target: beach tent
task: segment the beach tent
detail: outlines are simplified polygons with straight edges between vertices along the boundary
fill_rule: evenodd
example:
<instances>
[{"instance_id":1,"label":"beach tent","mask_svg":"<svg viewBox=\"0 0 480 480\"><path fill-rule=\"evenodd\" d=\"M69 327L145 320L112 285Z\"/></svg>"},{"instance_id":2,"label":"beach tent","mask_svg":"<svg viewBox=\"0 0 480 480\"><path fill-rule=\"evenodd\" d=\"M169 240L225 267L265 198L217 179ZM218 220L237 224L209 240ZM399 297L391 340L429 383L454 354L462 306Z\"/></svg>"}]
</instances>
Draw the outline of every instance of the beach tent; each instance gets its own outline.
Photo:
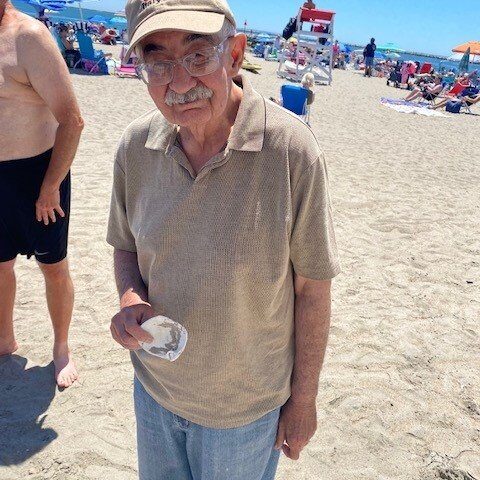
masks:
<instances>
[{"instance_id":1,"label":"beach tent","mask_svg":"<svg viewBox=\"0 0 480 480\"><path fill-rule=\"evenodd\" d=\"M480 62L480 41L470 41L458 46L454 47L451 52L464 54L469 48L470 52L470 62Z\"/></svg>"}]
</instances>

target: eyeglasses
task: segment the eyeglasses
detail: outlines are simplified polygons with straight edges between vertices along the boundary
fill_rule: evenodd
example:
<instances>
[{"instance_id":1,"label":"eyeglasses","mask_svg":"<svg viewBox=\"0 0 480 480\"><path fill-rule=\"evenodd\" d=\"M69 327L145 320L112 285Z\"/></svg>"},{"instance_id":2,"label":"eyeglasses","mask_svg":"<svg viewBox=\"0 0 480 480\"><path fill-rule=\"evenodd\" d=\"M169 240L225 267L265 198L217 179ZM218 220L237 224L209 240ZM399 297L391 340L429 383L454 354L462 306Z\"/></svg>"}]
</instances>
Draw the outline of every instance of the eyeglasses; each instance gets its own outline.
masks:
<instances>
[{"instance_id":1,"label":"eyeglasses","mask_svg":"<svg viewBox=\"0 0 480 480\"><path fill-rule=\"evenodd\" d=\"M199 77L211 74L221 65L221 56L225 51L225 43L232 37L228 37L218 45L206 48L186 55L182 58L177 60L164 60L148 63L144 63L137 65L136 69L139 76L147 85L154 86L163 86L169 84L173 79L175 65L181 65L193 77Z\"/></svg>"}]
</instances>

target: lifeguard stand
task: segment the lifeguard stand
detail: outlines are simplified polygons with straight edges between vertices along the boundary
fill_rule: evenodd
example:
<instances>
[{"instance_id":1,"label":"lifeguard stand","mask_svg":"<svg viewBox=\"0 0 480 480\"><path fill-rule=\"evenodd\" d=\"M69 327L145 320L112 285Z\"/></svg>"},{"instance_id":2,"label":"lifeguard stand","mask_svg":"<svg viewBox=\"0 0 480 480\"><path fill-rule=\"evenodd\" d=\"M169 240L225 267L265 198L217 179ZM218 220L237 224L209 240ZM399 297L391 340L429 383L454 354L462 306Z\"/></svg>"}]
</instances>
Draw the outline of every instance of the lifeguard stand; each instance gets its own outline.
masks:
<instances>
[{"instance_id":1,"label":"lifeguard stand","mask_svg":"<svg viewBox=\"0 0 480 480\"><path fill-rule=\"evenodd\" d=\"M331 11L314 9L300 8L297 18L297 29L293 36L297 41L297 45L295 57L291 60L281 59L278 71L279 76L295 81L300 81L305 73L310 72L314 74L316 82L325 82L330 85L332 81L333 59L334 21L335 12ZM311 30L305 30L306 24L310 26Z\"/></svg>"}]
</instances>

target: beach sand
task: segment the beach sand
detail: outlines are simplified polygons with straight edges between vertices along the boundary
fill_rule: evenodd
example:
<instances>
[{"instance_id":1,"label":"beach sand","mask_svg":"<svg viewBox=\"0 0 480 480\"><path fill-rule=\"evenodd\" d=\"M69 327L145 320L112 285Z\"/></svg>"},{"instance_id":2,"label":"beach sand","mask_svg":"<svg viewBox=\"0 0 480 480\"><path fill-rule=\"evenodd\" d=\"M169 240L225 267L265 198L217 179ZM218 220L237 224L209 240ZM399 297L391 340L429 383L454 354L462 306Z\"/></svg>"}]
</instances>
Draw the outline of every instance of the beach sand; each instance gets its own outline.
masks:
<instances>
[{"instance_id":1,"label":"beach sand","mask_svg":"<svg viewBox=\"0 0 480 480\"><path fill-rule=\"evenodd\" d=\"M480 479L480 343L479 339L480 285L480 115L449 115L447 119L401 114L380 105L380 96L401 97L405 92L387 87L383 79L367 79L351 71L335 71L333 86L318 86L310 123L327 157L337 237L344 272L334 281L332 331L318 396L318 431L297 463L282 457L276 479L285 480L454 480ZM117 296L112 273L112 250L105 241L114 151L122 131L133 119L154 107L143 84L136 80L73 74L73 81L87 126L73 167L73 197L69 257L77 295L70 339L82 378L73 388L60 392L54 388L51 358L52 333L44 297L43 280L35 262L19 258L17 265L18 293L15 314L15 328L20 348L15 356L0 360L0 465L0 479L89 479L132 480L136 478L135 429L132 400L133 373L127 352L114 343L109 332L110 319L117 311ZM248 74L256 89L266 96L278 95L282 81L275 76L276 63L263 64L261 75Z\"/></svg>"}]
</instances>

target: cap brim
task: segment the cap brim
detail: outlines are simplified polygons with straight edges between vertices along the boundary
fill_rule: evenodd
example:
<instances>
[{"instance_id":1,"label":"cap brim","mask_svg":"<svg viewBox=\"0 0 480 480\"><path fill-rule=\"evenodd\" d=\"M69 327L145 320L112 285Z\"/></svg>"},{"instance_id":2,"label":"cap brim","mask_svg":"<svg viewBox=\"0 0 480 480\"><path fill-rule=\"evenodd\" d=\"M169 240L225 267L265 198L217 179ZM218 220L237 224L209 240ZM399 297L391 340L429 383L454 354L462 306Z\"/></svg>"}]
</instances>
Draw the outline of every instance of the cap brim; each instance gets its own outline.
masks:
<instances>
[{"instance_id":1,"label":"cap brim","mask_svg":"<svg viewBox=\"0 0 480 480\"><path fill-rule=\"evenodd\" d=\"M165 30L176 30L208 35L212 35L221 31L225 20L225 15L219 13L211 12L177 10L156 14L149 18L145 21L137 28L129 42L129 47L125 55L125 61L128 61L134 49L138 44L142 40L151 34Z\"/></svg>"}]
</instances>

